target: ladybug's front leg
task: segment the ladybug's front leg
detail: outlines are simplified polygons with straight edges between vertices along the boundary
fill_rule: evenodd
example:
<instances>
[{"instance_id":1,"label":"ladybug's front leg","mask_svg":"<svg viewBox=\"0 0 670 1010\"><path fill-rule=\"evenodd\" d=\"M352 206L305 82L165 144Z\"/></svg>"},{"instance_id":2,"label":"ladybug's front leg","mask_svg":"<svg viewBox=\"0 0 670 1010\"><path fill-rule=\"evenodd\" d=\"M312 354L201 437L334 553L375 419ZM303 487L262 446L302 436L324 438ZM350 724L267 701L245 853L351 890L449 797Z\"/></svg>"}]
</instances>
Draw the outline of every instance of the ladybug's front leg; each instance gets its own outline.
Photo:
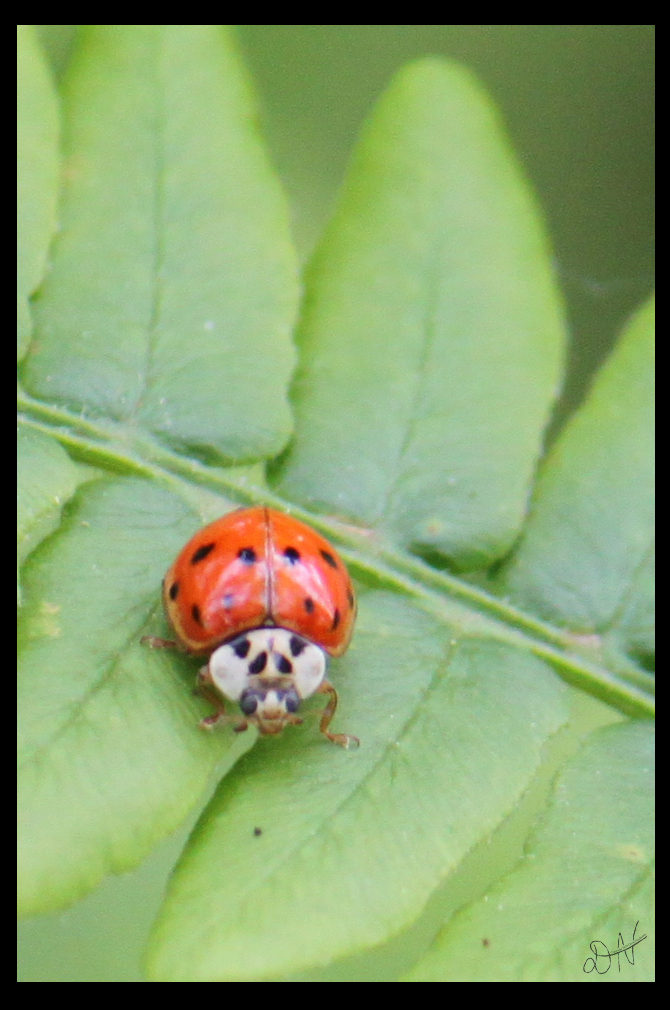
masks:
<instances>
[{"instance_id":1,"label":"ladybug's front leg","mask_svg":"<svg viewBox=\"0 0 670 1010\"><path fill-rule=\"evenodd\" d=\"M219 725L226 723L234 723L233 728L235 732L242 732L248 729L248 723L246 719L240 719L227 713L224 701L220 693L212 681L208 666L203 666L198 672L196 692L214 707L215 712L201 720L200 725L202 729L210 730Z\"/></svg>"},{"instance_id":2,"label":"ladybug's front leg","mask_svg":"<svg viewBox=\"0 0 670 1010\"><path fill-rule=\"evenodd\" d=\"M147 635L142 637L140 641L142 644L147 645L151 648L161 648L179 651L183 651L182 647L176 641L164 639L156 636Z\"/></svg>"},{"instance_id":3,"label":"ladybug's front leg","mask_svg":"<svg viewBox=\"0 0 670 1010\"><path fill-rule=\"evenodd\" d=\"M337 692L331 683L324 679L316 693L325 694L329 694L329 700L322 714L320 725L320 731L331 741L347 749L355 748L359 746L361 741L356 737L341 733L339 734L334 734L329 731L328 727L334 716L338 702Z\"/></svg>"},{"instance_id":4,"label":"ladybug's front leg","mask_svg":"<svg viewBox=\"0 0 670 1010\"><path fill-rule=\"evenodd\" d=\"M214 707L215 711L212 715L208 716L201 720L200 727L204 729L212 729L216 725L224 721L229 721L224 702L220 694L213 685L208 666L204 666L198 671L196 693Z\"/></svg>"}]
</instances>

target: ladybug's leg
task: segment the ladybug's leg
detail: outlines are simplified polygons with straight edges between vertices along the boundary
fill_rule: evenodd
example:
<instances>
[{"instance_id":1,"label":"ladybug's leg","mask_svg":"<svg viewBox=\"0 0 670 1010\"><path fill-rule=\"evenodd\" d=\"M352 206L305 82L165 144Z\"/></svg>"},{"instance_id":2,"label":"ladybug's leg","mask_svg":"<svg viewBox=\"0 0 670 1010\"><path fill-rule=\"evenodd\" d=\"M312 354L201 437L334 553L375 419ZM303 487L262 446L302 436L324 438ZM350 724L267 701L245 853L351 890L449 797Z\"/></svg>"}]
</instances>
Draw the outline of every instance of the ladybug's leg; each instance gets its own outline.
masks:
<instances>
[{"instance_id":1,"label":"ladybug's leg","mask_svg":"<svg viewBox=\"0 0 670 1010\"><path fill-rule=\"evenodd\" d=\"M359 738L345 734L333 734L328 729L336 710L338 702L337 692L331 683L324 679L316 693L325 694L329 694L329 700L322 714L320 725L320 731L331 741L347 749L358 747L360 743Z\"/></svg>"},{"instance_id":2,"label":"ladybug's leg","mask_svg":"<svg viewBox=\"0 0 670 1010\"><path fill-rule=\"evenodd\" d=\"M229 715L226 710L225 704L219 692L213 685L208 666L203 666L198 672L196 693L214 707L215 712L201 720L200 728L210 730L225 723L233 723L234 732L243 732L249 727L246 719L241 719L236 716Z\"/></svg>"},{"instance_id":3,"label":"ladybug's leg","mask_svg":"<svg viewBox=\"0 0 670 1010\"><path fill-rule=\"evenodd\" d=\"M180 646L177 642L154 636L143 636L140 641L141 643L147 645L152 648L161 648L175 650L180 650Z\"/></svg>"},{"instance_id":4,"label":"ladybug's leg","mask_svg":"<svg viewBox=\"0 0 670 1010\"><path fill-rule=\"evenodd\" d=\"M218 711L209 716L202 719L199 724L200 728L209 731L221 725L233 723L233 730L236 734L247 730L249 725L246 719L240 719L236 716L227 714L223 704L221 704Z\"/></svg>"},{"instance_id":5,"label":"ladybug's leg","mask_svg":"<svg viewBox=\"0 0 670 1010\"><path fill-rule=\"evenodd\" d=\"M202 729L211 729L216 725L224 721L229 721L230 717L227 714L224 702L220 694L214 687L211 681L211 677L207 666L203 666L199 671L197 678L197 684L195 692L214 707L215 712L201 720L200 725Z\"/></svg>"}]
</instances>

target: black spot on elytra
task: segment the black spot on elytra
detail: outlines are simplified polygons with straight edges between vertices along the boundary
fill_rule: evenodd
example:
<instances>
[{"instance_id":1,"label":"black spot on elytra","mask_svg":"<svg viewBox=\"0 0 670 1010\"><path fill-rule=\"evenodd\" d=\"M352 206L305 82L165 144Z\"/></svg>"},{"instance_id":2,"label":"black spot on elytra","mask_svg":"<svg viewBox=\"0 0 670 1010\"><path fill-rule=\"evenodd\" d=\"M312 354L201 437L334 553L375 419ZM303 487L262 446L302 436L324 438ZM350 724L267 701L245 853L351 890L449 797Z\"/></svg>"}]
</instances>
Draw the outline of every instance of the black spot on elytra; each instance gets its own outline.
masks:
<instances>
[{"instance_id":1,"label":"black spot on elytra","mask_svg":"<svg viewBox=\"0 0 670 1010\"><path fill-rule=\"evenodd\" d=\"M353 592L350 587L347 591L347 597L349 605L352 609L354 607L354 603L355 601Z\"/></svg>"},{"instance_id":2,"label":"black spot on elytra","mask_svg":"<svg viewBox=\"0 0 670 1010\"><path fill-rule=\"evenodd\" d=\"M293 635L290 640L290 649L293 656L296 657L302 653L306 647L307 643L302 639L297 636Z\"/></svg>"},{"instance_id":3,"label":"black spot on elytra","mask_svg":"<svg viewBox=\"0 0 670 1010\"><path fill-rule=\"evenodd\" d=\"M337 563L334 557L331 553L327 551L322 549L320 553L323 558L331 567L336 568L338 567Z\"/></svg>"},{"instance_id":4,"label":"black spot on elytra","mask_svg":"<svg viewBox=\"0 0 670 1010\"><path fill-rule=\"evenodd\" d=\"M193 604L191 611L192 617L195 622L202 625L201 613L198 604Z\"/></svg>"},{"instance_id":5,"label":"black spot on elytra","mask_svg":"<svg viewBox=\"0 0 670 1010\"><path fill-rule=\"evenodd\" d=\"M173 602L177 598L179 590L179 582L174 582L171 586L169 590L169 597Z\"/></svg>"},{"instance_id":6,"label":"black spot on elytra","mask_svg":"<svg viewBox=\"0 0 670 1010\"><path fill-rule=\"evenodd\" d=\"M229 610L233 607L234 603L234 595L229 593L224 595L223 600L224 609Z\"/></svg>"},{"instance_id":7,"label":"black spot on elytra","mask_svg":"<svg viewBox=\"0 0 670 1010\"><path fill-rule=\"evenodd\" d=\"M283 551L284 555L291 564L297 563L300 559L300 554L298 550L292 547L288 547Z\"/></svg>"},{"instance_id":8,"label":"black spot on elytra","mask_svg":"<svg viewBox=\"0 0 670 1010\"><path fill-rule=\"evenodd\" d=\"M340 622L340 614L339 609L336 609L333 618L331 626L331 630L335 630L338 626Z\"/></svg>"},{"instance_id":9,"label":"black spot on elytra","mask_svg":"<svg viewBox=\"0 0 670 1010\"><path fill-rule=\"evenodd\" d=\"M304 601L304 606L307 613L313 613L315 608L314 601L310 597L306 597Z\"/></svg>"},{"instance_id":10,"label":"black spot on elytra","mask_svg":"<svg viewBox=\"0 0 670 1010\"><path fill-rule=\"evenodd\" d=\"M280 673L284 674L288 674L292 673L293 669L292 664L289 659L281 654L277 654L276 665Z\"/></svg>"},{"instance_id":11,"label":"black spot on elytra","mask_svg":"<svg viewBox=\"0 0 670 1010\"><path fill-rule=\"evenodd\" d=\"M244 563L248 564L252 564L256 562L257 558L256 552L253 548L247 547L248 548L243 548L238 552L238 556Z\"/></svg>"},{"instance_id":12,"label":"black spot on elytra","mask_svg":"<svg viewBox=\"0 0 670 1010\"><path fill-rule=\"evenodd\" d=\"M233 647L233 650L238 657L242 659L245 659L250 649L250 643L248 639L244 638L236 643Z\"/></svg>"},{"instance_id":13,"label":"black spot on elytra","mask_svg":"<svg viewBox=\"0 0 670 1010\"><path fill-rule=\"evenodd\" d=\"M250 674L260 674L265 669L267 662L267 652L263 651L250 663L248 668Z\"/></svg>"},{"instance_id":14,"label":"black spot on elytra","mask_svg":"<svg viewBox=\"0 0 670 1010\"><path fill-rule=\"evenodd\" d=\"M191 565L195 565L204 559L213 551L217 544L213 542L201 546L195 551L190 560Z\"/></svg>"}]
</instances>

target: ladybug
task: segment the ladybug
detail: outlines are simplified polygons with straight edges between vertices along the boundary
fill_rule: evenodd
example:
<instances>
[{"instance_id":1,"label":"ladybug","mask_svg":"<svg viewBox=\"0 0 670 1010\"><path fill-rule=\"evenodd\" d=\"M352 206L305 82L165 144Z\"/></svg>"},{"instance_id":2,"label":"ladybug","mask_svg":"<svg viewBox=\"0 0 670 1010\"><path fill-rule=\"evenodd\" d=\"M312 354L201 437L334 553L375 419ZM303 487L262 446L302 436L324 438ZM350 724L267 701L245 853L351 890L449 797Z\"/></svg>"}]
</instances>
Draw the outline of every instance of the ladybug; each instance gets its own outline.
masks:
<instances>
[{"instance_id":1,"label":"ladybug","mask_svg":"<svg viewBox=\"0 0 670 1010\"><path fill-rule=\"evenodd\" d=\"M275 510L260 506L233 511L200 530L184 547L168 571L163 584L164 609L178 641L145 638L151 646L180 648L192 655L208 658L198 677L200 693L215 706L216 712L201 723L208 728L228 719L223 698L239 703L243 718L236 719L235 731L242 731L255 724L262 735L278 735L286 725L303 722L296 713L302 700L318 693L329 695L319 729L330 740L346 748L359 745L357 738L328 731L337 706L337 693L326 677L327 655L340 656L349 645L356 613L356 601L348 571L330 543L307 525Z\"/></svg>"}]
</instances>

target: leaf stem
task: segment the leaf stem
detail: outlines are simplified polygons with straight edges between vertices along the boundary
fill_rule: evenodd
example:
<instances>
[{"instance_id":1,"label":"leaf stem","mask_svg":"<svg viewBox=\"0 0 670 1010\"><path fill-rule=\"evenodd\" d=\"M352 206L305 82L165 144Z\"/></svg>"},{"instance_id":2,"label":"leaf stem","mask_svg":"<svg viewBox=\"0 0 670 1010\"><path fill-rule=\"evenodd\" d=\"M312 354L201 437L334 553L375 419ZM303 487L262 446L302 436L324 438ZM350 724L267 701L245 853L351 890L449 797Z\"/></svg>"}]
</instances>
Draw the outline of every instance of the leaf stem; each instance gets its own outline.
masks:
<instances>
[{"instance_id":1,"label":"leaf stem","mask_svg":"<svg viewBox=\"0 0 670 1010\"><path fill-rule=\"evenodd\" d=\"M37 400L19 390L19 423L53 436L80 459L122 473L130 473L159 481L174 488L184 479L244 504L265 504L288 513L320 530L335 542L354 573L364 579L413 597L418 604L443 620L457 623L474 634L483 632L515 642L551 664L565 680L632 716L654 717L654 678L625 660L606 659L613 671L586 655L571 632L556 627L455 576L432 568L427 563L384 542L375 532L348 525L335 518L315 514L241 478L228 475L225 469L207 465L179 454L132 425L89 418Z\"/></svg>"}]
</instances>

